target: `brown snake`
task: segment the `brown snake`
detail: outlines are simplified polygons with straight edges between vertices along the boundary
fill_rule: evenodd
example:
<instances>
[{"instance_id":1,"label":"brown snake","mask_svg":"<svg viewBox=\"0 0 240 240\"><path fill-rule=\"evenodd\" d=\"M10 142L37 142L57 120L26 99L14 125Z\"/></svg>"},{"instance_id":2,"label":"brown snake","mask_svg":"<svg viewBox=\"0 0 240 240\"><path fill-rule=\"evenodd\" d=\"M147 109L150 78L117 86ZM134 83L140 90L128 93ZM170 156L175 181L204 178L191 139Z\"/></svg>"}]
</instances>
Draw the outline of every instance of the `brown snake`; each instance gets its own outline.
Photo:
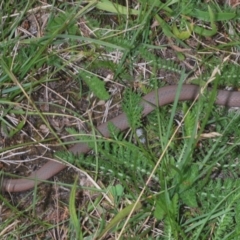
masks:
<instances>
[{"instance_id":1,"label":"brown snake","mask_svg":"<svg viewBox=\"0 0 240 240\"><path fill-rule=\"evenodd\" d=\"M28 190L32 188L37 184L41 183L41 180L45 180L53 176L68 166L58 162L53 161L49 161L38 170L33 172L28 178L16 179L3 179L2 186L2 191L13 192L18 192ZM143 97L142 103L143 107L143 116L145 116L155 109L157 102L161 106L173 103L177 93L178 85L173 85L160 88L156 91L150 93ZM229 91L219 90L217 93L217 97L215 103L219 105L231 107L240 107L240 92L234 91ZM123 113L96 128L97 130L103 137L109 137L109 132L107 126L108 122L112 122L116 127L122 131L129 127L127 119L125 114ZM193 85L183 85L181 89L180 95L178 101L192 100L196 99L199 95L200 87ZM90 150L89 146L83 143L79 143L68 149L69 151L75 154L86 153Z\"/></svg>"}]
</instances>

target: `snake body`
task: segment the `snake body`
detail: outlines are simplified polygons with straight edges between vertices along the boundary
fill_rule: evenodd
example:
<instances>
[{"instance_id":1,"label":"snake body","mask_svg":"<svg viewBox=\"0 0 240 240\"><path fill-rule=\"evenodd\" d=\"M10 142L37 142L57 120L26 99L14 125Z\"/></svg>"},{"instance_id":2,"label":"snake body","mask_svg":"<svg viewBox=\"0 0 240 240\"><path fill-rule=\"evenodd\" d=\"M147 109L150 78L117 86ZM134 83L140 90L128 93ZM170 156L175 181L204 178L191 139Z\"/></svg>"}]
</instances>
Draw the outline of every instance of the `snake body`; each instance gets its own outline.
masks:
<instances>
[{"instance_id":1,"label":"snake body","mask_svg":"<svg viewBox=\"0 0 240 240\"><path fill-rule=\"evenodd\" d=\"M49 161L44 165L40 169L33 172L31 174L28 178L16 179L3 179L2 186L2 191L13 192L19 192L31 189L37 184L41 183L42 180L48 179L67 167L67 166L62 163L57 162L53 161ZM155 105L163 106L174 102L178 89L178 85L173 85L160 88L156 91L151 92L143 97L142 103L143 109L142 115L145 116L155 109ZM240 92L234 91L230 91L218 90L215 104L230 107L240 107ZM129 127L126 115L123 113L101 125L97 128L97 132L106 138L109 137L109 132L107 126L109 122L112 122L119 130L123 131ZM194 99L198 98L200 91L200 87L193 85L183 85L181 89L178 101L194 100ZM90 150L89 146L83 143L78 143L73 146L68 150L74 154L86 153ZM212 91L209 88L208 91Z\"/></svg>"}]
</instances>

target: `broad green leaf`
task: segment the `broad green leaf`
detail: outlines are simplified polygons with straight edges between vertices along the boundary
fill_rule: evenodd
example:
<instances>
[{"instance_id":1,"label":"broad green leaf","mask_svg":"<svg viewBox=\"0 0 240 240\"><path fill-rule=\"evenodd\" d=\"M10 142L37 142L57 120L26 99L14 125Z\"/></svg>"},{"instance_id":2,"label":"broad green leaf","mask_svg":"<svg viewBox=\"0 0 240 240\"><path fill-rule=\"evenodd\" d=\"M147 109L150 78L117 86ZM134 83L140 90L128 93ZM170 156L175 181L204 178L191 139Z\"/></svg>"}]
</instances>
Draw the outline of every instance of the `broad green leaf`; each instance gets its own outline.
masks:
<instances>
[{"instance_id":1,"label":"broad green leaf","mask_svg":"<svg viewBox=\"0 0 240 240\"><path fill-rule=\"evenodd\" d=\"M214 21L215 21L215 16L211 8L209 7L211 6L208 6L208 10L210 21L210 23L212 30L209 30L199 26L195 25L194 26L193 31L198 34L205 37L210 37L216 34L217 32L217 27Z\"/></svg>"},{"instance_id":2,"label":"broad green leaf","mask_svg":"<svg viewBox=\"0 0 240 240\"><path fill-rule=\"evenodd\" d=\"M187 24L186 22L186 30L182 31L179 31L179 30L176 25L176 23L174 23L172 28L173 32L174 35L179 39L184 40L188 39L191 35L192 29L193 29L193 25L191 24Z\"/></svg>"},{"instance_id":3,"label":"broad green leaf","mask_svg":"<svg viewBox=\"0 0 240 240\"><path fill-rule=\"evenodd\" d=\"M236 17L236 13L232 12L221 12L219 13L214 13L215 17L215 21L225 21L230 20ZM195 11L189 13L190 16L193 17L197 18L197 19L209 22L211 21L209 14L209 12L202 11L195 9L197 10L193 10Z\"/></svg>"},{"instance_id":4,"label":"broad green leaf","mask_svg":"<svg viewBox=\"0 0 240 240\"><path fill-rule=\"evenodd\" d=\"M124 189L122 185L118 184L116 186L112 186L110 190L110 191L114 196L115 197L121 197L123 195Z\"/></svg>"},{"instance_id":5,"label":"broad green leaf","mask_svg":"<svg viewBox=\"0 0 240 240\"><path fill-rule=\"evenodd\" d=\"M101 0L103 1L99 1L96 5L96 9L97 8L104 11L115 13L127 15L129 14L138 15L139 13L139 11L134 9L131 9L116 3L114 3L108 0Z\"/></svg>"}]
</instances>

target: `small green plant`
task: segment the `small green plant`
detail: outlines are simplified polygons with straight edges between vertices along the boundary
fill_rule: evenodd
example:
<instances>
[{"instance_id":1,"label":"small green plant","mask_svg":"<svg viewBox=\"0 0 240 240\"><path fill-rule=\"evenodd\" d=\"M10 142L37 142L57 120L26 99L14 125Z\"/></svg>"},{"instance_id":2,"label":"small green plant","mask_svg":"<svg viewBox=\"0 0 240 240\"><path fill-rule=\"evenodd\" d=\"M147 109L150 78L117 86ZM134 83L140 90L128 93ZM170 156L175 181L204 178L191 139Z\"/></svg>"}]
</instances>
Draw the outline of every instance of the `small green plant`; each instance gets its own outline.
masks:
<instances>
[{"instance_id":1,"label":"small green plant","mask_svg":"<svg viewBox=\"0 0 240 240\"><path fill-rule=\"evenodd\" d=\"M237 51L239 43L239 9L232 6L221 5L219 1L188 1L184 0L154 1L111 1L107 0L66 2L60 1L44 3L37 1L21 1L17 3L7 0L1 5L0 54L0 95L1 111L0 115L1 151L1 160L6 168L14 162L13 172L18 175L22 172L20 166L27 170L29 159L50 158L42 153L56 145L62 147L54 155L82 170L88 181L79 184L73 172L66 171L58 184L36 186L33 192L16 194L9 197L8 193L0 193L1 209L0 239L13 239L17 236L23 239L47 239L53 236L57 239L103 239L107 238L148 239L239 239L239 223L239 116L238 112L214 106L217 89L228 87L238 88L240 76ZM177 98L181 84L193 83L203 87L212 87L212 91L203 91L197 103L173 103L156 109L142 120L141 96L168 84L178 84ZM108 110L116 115L119 100L131 126L127 132L121 132L109 123L110 137L99 137L93 126L101 123L101 113ZM68 144L82 142L88 144L93 151L88 154L77 156L67 151ZM141 126L146 143L141 142L136 132ZM87 132L82 131L82 122L86 125ZM65 134L74 137L65 139ZM0 174L5 177L13 174Z\"/></svg>"}]
</instances>

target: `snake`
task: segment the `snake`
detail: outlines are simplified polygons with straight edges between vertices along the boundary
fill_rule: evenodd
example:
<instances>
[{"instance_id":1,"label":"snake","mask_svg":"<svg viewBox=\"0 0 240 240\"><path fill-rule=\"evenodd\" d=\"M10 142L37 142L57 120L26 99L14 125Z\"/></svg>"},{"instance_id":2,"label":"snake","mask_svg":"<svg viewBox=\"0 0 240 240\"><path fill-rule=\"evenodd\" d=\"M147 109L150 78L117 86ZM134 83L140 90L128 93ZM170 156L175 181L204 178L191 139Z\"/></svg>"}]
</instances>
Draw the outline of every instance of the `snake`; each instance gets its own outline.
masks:
<instances>
[{"instance_id":1,"label":"snake","mask_svg":"<svg viewBox=\"0 0 240 240\"><path fill-rule=\"evenodd\" d=\"M142 115L143 117L147 115L155 109L155 108L173 103L177 95L178 97L177 101L192 101L199 98L202 92L201 90L202 88L196 85L187 84L183 84L180 88L176 85L165 86L151 92L144 96L141 101L142 109ZM26 178L22 177L17 179L8 179L6 178L2 179L1 188L2 192L20 192L24 191L29 190L35 186L48 179L52 177L67 167L67 165L61 162L49 160L39 169L33 172ZM216 94L215 104L228 107L240 107L240 92L236 91L218 90ZM110 134L108 127L109 122L113 123L120 131L126 130L129 126L126 114L122 113L114 118L102 124L96 128L96 133L103 137L108 138ZM74 154L84 154L88 153L91 149L87 144L83 143L77 143L67 150ZM207 92L211 91L212 89L208 87Z\"/></svg>"}]
</instances>

